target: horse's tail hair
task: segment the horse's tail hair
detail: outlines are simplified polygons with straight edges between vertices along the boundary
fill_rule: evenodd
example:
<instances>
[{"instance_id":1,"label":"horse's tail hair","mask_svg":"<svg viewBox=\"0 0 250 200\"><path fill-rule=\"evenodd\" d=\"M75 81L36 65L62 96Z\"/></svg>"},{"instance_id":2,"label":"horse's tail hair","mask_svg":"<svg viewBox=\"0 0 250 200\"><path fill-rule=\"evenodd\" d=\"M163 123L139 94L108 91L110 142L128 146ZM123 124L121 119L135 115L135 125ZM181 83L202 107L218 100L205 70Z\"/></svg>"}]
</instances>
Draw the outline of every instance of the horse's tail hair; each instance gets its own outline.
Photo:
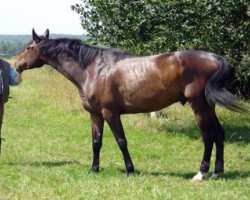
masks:
<instances>
[{"instance_id":1,"label":"horse's tail hair","mask_svg":"<svg viewBox=\"0 0 250 200\"><path fill-rule=\"evenodd\" d=\"M227 61L224 57L218 55L214 55L215 58L219 61L220 65L219 69L212 76L208 82L205 88L205 92L206 98L208 102L211 106L216 104L236 112L247 112L247 109L239 102L237 98L223 87L224 85L225 80L229 77L230 71L230 67Z\"/></svg>"}]
</instances>

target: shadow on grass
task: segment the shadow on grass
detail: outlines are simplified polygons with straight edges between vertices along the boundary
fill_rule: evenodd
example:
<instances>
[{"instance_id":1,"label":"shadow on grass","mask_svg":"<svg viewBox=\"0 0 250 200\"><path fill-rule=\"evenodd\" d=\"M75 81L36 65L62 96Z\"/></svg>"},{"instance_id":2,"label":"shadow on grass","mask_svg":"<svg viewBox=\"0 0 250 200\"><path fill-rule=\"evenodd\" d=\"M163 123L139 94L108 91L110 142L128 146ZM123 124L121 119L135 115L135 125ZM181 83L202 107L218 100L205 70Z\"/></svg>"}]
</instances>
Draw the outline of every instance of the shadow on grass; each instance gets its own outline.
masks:
<instances>
[{"instance_id":1,"label":"shadow on grass","mask_svg":"<svg viewBox=\"0 0 250 200\"><path fill-rule=\"evenodd\" d=\"M189 173L173 172L154 172L142 171L136 170L135 173L135 175L144 176L153 176L157 177L162 176L169 177L167 176L174 177L178 177L183 179L190 180L194 177L196 173L192 173L188 172ZM222 178L222 179L226 180L230 180L245 179L250 178L250 171L232 171L230 172L225 172ZM208 180L210 176L211 178L212 173L209 173L208 178ZM125 171L121 169L119 170L125 173Z\"/></svg>"},{"instance_id":2,"label":"shadow on grass","mask_svg":"<svg viewBox=\"0 0 250 200\"><path fill-rule=\"evenodd\" d=\"M57 167L71 165L83 165L80 162L76 161L50 161L46 162L32 162L20 163L16 163L10 162L12 163L7 163L7 165L14 166L27 166L42 167L40 166L49 167Z\"/></svg>"},{"instance_id":3,"label":"shadow on grass","mask_svg":"<svg viewBox=\"0 0 250 200\"><path fill-rule=\"evenodd\" d=\"M186 172L188 173L182 172L159 172L151 171L153 172L140 170L135 170L134 174L130 174L133 176L150 176L161 177L159 176L168 177L176 177L181 178L187 180L191 180L193 176L194 177L196 173ZM77 161L58 161L56 162L42 162L14 163L6 163L6 165L13 166L28 166L41 167L41 166L50 168L52 167L56 167L72 165L76 165L83 166L89 169L89 165L84 165ZM235 171L237 170L233 171L225 172L222 178L224 180L230 180L245 179L250 178L250 171ZM126 174L126 170L119 168L111 170L118 171L124 174ZM101 169L101 173L103 176L103 173L110 171L110 169L103 169L105 168ZM93 172L89 170L89 173L98 175L100 172L99 173ZM110 175L118 176L117 175L116 173L111 173L113 174L107 173ZM208 178L211 177L212 173L209 173Z\"/></svg>"},{"instance_id":4,"label":"shadow on grass","mask_svg":"<svg viewBox=\"0 0 250 200\"><path fill-rule=\"evenodd\" d=\"M56 162L36 162L29 164L32 166L38 167L42 166L49 167L58 167L68 165L74 165L78 164L76 165L81 165L81 163L77 161L58 161Z\"/></svg>"},{"instance_id":5,"label":"shadow on grass","mask_svg":"<svg viewBox=\"0 0 250 200\"><path fill-rule=\"evenodd\" d=\"M238 125L234 125L227 123L224 122L223 127L224 128L226 137L225 142L230 143L238 143L236 144L242 145L249 144L250 142L250 126L246 123L243 122ZM161 128L161 131L165 132L167 134L173 134L173 135L177 133L177 134L184 135L189 138L192 139L196 139L194 140L201 138L201 134L199 129L198 126L194 125L192 125L181 127L175 128L177 127L172 127L165 125L164 124Z\"/></svg>"}]
</instances>

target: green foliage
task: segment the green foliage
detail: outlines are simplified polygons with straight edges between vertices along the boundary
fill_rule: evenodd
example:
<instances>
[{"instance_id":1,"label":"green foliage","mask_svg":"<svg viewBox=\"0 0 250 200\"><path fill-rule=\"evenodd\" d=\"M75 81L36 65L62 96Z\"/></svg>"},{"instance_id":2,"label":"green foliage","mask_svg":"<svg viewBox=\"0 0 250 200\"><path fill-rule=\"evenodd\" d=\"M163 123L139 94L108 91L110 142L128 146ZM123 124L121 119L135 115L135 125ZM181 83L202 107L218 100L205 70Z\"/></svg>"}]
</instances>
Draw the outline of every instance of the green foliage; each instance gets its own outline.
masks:
<instances>
[{"instance_id":1,"label":"green foliage","mask_svg":"<svg viewBox=\"0 0 250 200\"><path fill-rule=\"evenodd\" d=\"M135 0L131 1L125 0L82 0L82 4L77 4L71 7L80 15L83 28L88 31L92 43L99 43L103 45L114 46L133 53L137 55L145 55L177 50L194 49L209 51L224 55L230 62L235 70L235 79L231 86L234 90L244 96L250 95L249 57L250 31L250 17L247 13L248 11L247 0L228 0L224 1L220 0L167 0Z\"/></svg>"}]
</instances>

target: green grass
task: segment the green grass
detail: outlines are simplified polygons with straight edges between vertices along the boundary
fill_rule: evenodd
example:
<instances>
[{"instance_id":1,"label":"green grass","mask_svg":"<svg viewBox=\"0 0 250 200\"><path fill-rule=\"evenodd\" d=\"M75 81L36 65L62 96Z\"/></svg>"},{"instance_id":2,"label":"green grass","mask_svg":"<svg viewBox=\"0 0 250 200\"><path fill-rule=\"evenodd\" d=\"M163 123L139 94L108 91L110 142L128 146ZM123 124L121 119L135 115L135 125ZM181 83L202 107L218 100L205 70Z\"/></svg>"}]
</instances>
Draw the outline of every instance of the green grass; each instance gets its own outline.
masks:
<instances>
[{"instance_id":1,"label":"green grass","mask_svg":"<svg viewBox=\"0 0 250 200\"><path fill-rule=\"evenodd\" d=\"M60 75L46 68L24 72L23 82L20 86L11 88L11 98L5 107L5 115L3 127L3 136L6 140L3 145L0 161L0 199L120 199L230 199L250 199L250 119L249 115L234 113L221 109L217 109L219 117L226 131L225 160L225 177L216 181L211 179L201 182L190 182L191 178L198 170L203 151L203 145L200 139L200 135L190 108L186 106L174 105L164 110L164 118L156 119L151 119L142 114L123 116L123 122L127 137L129 148L136 170L136 175L127 177L124 171L124 165L121 154L112 134L106 125L105 129L103 147L101 153L101 169L99 173L90 173L92 158L90 124L88 114L81 109L81 104L76 89Z\"/></svg>"}]
</instances>

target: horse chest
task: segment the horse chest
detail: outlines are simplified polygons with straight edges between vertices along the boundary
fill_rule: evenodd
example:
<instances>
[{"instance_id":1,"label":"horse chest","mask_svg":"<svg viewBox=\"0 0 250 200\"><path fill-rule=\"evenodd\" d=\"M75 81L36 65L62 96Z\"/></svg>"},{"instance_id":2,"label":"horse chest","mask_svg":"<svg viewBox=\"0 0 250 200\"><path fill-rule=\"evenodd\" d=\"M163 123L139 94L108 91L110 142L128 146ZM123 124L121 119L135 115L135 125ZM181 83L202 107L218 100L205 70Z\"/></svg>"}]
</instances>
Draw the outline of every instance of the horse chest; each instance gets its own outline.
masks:
<instances>
[{"instance_id":1,"label":"horse chest","mask_svg":"<svg viewBox=\"0 0 250 200\"><path fill-rule=\"evenodd\" d=\"M100 92L98 88L93 85L88 85L90 86L86 87L85 92L86 100L90 105L94 104L96 105L100 104L99 95L100 97Z\"/></svg>"},{"instance_id":2,"label":"horse chest","mask_svg":"<svg viewBox=\"0 0 250 200\"><path fill-rule=\"evenodd\" d=\"M107 89L105 86L105 81L101 80L93 80L91 81L87 81L84 86L84 91L85 101L88 108L89 110L91 106L91 108L92 110L97 111L99 112L107 100L107 95L105 95L107 90Z\"/></svg>"}]
</instances>

